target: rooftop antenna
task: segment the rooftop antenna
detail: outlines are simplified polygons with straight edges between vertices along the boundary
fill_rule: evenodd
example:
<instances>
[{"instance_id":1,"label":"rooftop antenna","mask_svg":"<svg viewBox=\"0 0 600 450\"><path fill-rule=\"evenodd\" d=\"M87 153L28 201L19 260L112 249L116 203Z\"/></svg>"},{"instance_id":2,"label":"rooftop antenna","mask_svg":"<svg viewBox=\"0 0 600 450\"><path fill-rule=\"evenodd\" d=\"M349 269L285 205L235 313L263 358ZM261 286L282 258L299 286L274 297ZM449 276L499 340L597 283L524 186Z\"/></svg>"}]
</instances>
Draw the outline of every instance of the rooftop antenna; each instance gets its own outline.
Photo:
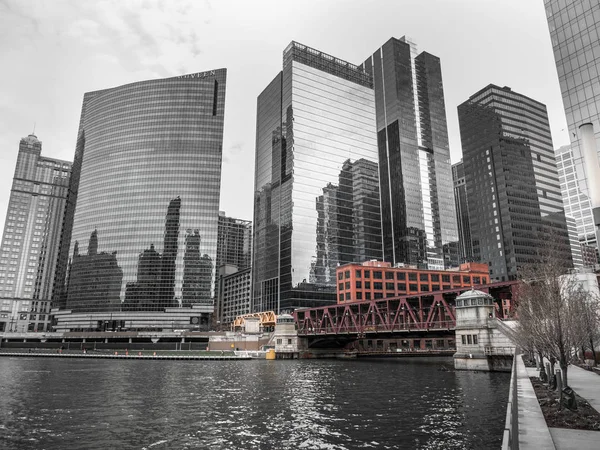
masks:
<instances>
[{"instance_id":1,"label":"rooftop antenna","mask_svg":"<svg viewBox=\"0 0 600 450\"><path fill-rule=\"evenodd\" d=\"M36 122L34 122L34 125L32 135L35 135Z\"/></svg>"}]
</instances>

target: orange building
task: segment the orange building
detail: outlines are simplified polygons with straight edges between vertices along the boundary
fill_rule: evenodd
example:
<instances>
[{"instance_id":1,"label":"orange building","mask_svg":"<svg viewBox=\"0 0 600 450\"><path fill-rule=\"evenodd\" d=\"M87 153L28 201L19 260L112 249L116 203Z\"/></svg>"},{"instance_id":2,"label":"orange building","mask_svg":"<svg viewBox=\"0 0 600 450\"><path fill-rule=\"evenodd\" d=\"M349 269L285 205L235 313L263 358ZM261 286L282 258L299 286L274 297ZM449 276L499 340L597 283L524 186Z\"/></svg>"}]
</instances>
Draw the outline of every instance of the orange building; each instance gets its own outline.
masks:
<instances>
[{"instance_id":1,"label":"orange building","mask_svg":"<svg viewBox=\"0 0 600 450\"><path fill-rule=\"evenodd\" d=\"M464 263L458 269L440 270L426 270L408 266L402 267L391 267L391 263L372 260L361 264L355 263L346 264L337 268L337 292L338 304L348 302L395 297L411 294L417 294L486 284L490 283L488 265L483 263Z\"/></svg>"}]
</instances>

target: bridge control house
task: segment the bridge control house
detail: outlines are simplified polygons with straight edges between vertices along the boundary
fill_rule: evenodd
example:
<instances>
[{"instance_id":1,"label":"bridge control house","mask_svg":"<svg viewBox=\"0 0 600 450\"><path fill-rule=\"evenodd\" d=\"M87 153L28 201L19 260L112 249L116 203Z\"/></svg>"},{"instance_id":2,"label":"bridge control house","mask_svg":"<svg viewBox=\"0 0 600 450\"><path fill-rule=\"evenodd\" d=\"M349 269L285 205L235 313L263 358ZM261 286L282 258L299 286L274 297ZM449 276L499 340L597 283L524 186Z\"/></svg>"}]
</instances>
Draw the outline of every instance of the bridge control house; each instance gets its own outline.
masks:
<instances>
[{"instance_id":1,"label":"bridge control house","mask_svg":"<svg viewBox=\"0 0 600 450\"><path fill-rule=\"evenodd\" d=\"M337 294L338 304L358 301L396 297L406 295L448 290L464 287L470 288L474 286L488 284L490 281L488 269L488 265L483 263L469 263L461 264L458 269L436 270L419 269L413 266L402 266L392 267L391 263L373 260L361 264L351 263L338 267L336 271L337 281Z\"/></svg>"}]
</instances>

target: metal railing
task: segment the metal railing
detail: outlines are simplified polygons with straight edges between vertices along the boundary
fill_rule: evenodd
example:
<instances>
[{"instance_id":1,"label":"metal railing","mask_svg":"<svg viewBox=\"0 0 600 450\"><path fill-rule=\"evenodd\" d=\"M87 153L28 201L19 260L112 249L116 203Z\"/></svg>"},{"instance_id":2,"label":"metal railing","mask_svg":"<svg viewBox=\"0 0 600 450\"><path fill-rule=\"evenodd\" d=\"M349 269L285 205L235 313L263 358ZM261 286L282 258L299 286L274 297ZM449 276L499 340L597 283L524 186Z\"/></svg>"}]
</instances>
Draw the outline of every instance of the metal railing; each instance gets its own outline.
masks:
<instances>
[{"instance_id":1,"label":"metal railing","mask_svg":"<svg viewBox=\"0 0 600 450\"><path fill-rule=\"evenodd\" d=\"M518 404L517 383L517 360L522 357L515 351L512 368L506 416L505 426L503 434L502 450L519 450Z\"/></svg>"},{"instance_id":2,"label":"metal railing","mask_svg":"<svg viewBox=\"0 0 600 450\"><path fill-rule=\"evenodd\" d=\"M514 355L515 353L515 347L503 347L485 346L484 349L484 354L487 355Z\"/></svg>"}]
</instances>

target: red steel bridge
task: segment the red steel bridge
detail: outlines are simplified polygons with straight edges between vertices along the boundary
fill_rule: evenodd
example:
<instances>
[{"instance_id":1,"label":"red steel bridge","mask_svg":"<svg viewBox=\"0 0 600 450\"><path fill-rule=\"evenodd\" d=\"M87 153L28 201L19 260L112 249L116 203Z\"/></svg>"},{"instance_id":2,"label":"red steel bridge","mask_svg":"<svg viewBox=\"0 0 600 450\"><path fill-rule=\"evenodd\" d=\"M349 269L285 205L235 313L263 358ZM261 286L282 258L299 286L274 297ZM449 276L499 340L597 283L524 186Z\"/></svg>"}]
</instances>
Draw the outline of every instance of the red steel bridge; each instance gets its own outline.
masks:
<instances>
[{"instance_id":1,"label":"red steel bridge","mask_svg":"<svg viewBox=\"0 0 600 450\"><path fill-rule=\"evenodd\" d=\"M392 337L397 334L418 333L433 331L453 331L456 323L455 308L455 298L470 289L464 288L415 294L389 298L345 303L322 307L298 309L293 313L298 329L298 335L309 338L322 337L356 339L377 333L380 337ZM502 300L512 300L516 298L517 281L509 281L477 286L475 288L493 296L499 306L498 311L502 311Z\"/></svg>"}]
</instances>

